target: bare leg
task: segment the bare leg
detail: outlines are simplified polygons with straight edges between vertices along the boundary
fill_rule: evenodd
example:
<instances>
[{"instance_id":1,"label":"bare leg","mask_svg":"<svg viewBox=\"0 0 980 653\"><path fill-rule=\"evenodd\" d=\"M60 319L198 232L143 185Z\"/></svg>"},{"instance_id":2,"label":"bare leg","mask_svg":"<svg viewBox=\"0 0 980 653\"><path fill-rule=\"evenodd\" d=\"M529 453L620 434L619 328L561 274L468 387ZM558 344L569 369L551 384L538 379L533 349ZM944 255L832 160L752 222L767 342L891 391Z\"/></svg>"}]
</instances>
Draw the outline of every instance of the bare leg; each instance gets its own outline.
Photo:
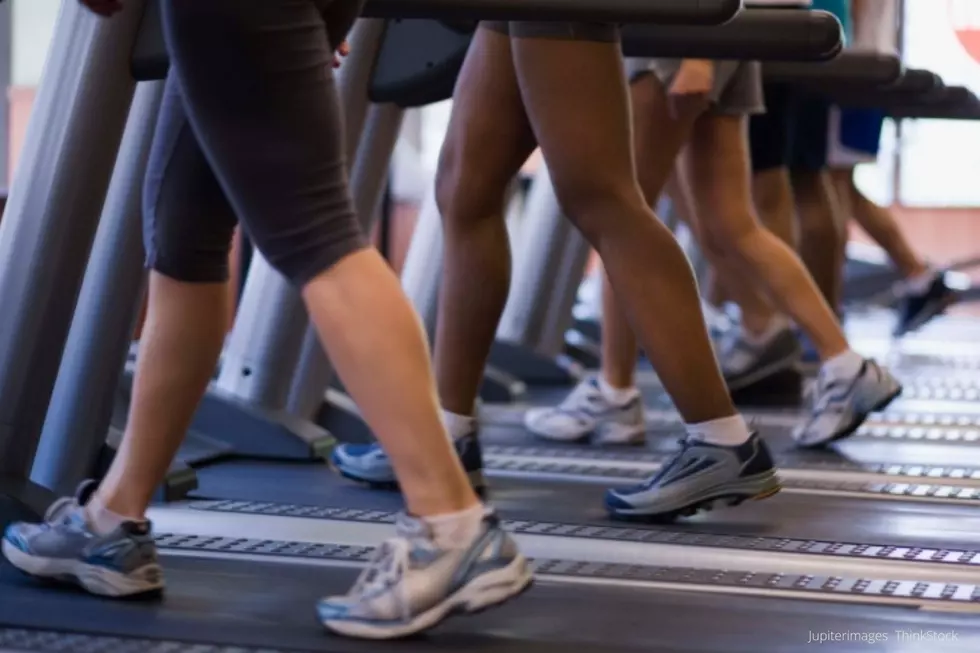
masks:
<instances>
[{"instance_id":1,"label":"bare leg","mask_svg":"<svg viewBox=\"0 0 980 653\"><path fill-rule=\"evenodd\" d=\"M656 123L660 116L654 115L650 94L656 92L654 78L648 74L640 77L630 85L637 178L646 203L652 207L658 202L661 191L674 173L676 160L700 109L680 118L674 129L666 130ZM602 352L602 376L613 388L632 388L635 384L635 371L638 346L634 332L605 271L603 275ZM697 229L693 208L678 183L674 189L680 201L677 206L683 218L693 229Z\"/></svg>"},{"instance_id":2,"label":"bare leg","mask_svg":"<svg viewBox=\"0 0 980 653\"><path fill-rule=\"evenodd\" d=\"M814 172L793 172L792 177L792 187L795 198L800 229L800 247L801 257L828 304L836 311L840 305L843 270L841 255L846 239L839 217L839 209L832 184L826 171Z\"/></svg>"},{"instance_id":3,"label":"bare leg","mask_svg":"<svg viewBox=\"0 0 980 653\"><path fill-rule=\"evenodd\" d=\"M929 267L914 251L894 217L889 210L874 203L862 194L854 182L854 169L836 170L832 173L837 193L845 209L845 215L854 219L857 223L889 256L904 278L910 278L929 272Z\"/></svg>"},{"instance_id":4,"label":"bare leg","mask_svg":"<svg viewBox=\"0 0 980 653\"><path fill-rule=\"evenodd\" d=\"M727 270L741 270L750 275L758 285L766 289L773 302L801 326L813 340L824 361L849 350L848 345L833 312L822 298L801 262L786 244L762 226L756 216L750 193L751 184L746 141L746 122L742 117L707 114L701 118L692 140L690 154L692 183L700 214L704 216L705 237L712 243L711 248L723 255L718 262Z\"/></svg>"},{"instance_id":5,"label":"bare leg","mask_svg":"<svg viewBox=\"0 0 980 653\"><path fill-rule=\"evenodd\" d=\"M557 194L567 214L599 253L620 302L663 383L687 423L704 422L736 414L713 355L691 267L672 234L653 216L636 181L629 121L629 101L618 43L608 43L537 39L516 39L513 44L514 60L526 109L554 180Z\"/></svg>"},{"instance_id":6,"label":"bare leg","mask_svg":"<svg viewBox=\"0 0 980 653\"><path fill-rule=\"evenodd\" d=\"M483 372L507 298L510 279L510 252L503 205L507 185L537 145L525 115L511 60L511 39L504 34L482 27L476 33L457 83L452 113L439 164L437 195L443 220L446 243L435 351L435 361L440 396L444 410L463 416L472 416Z\"/></svg>"},{"instance_id":7,"label":"bare leg","mask_svg":"<svg viewBox=\"0 0 980 653\"><path fill-rule=\"evenodd\" d=\"M229 295L226 283L194 284L177 281L155 272L150 273L147 317L142 334L128 420L123 440L113 464L98 490L102 505L115 514L138 520L142 518L160 481L165 475L189 427L193 415L210 381L223 345L228 327Z\"/></svg>"}]
</instances>

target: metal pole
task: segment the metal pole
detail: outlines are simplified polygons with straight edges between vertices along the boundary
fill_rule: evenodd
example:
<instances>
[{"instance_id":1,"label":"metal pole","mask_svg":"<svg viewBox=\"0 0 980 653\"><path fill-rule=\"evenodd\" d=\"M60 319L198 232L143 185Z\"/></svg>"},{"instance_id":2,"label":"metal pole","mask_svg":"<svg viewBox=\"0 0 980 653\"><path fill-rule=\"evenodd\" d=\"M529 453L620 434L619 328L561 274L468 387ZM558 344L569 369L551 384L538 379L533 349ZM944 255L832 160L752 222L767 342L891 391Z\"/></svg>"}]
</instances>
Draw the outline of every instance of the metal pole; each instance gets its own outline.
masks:
<instances>
[{"instance_id":1,"label":"metal pole","mask_svg":"<svg viewBox=\"0 0 980 653\"><path fill-rule=\"evenodd\" d=\"M63 2L42 82L33 110L21 161L13 182L5 218L0 225L0 302L5 314L0 324L0 473L23 478L29 473L70 326L73 312L135 88L129 73L130 56L145 4L138 0L124 3L124 10L111 20L100 19L76 2Z\"/></svg>"},{"instance_id":2,"label":"metal pole","mask_svg":"<svg viewBox=\"0 0 980 653\"><path fill-rule=\"evenodd\" d=\"M444 242L441 217L436 200L434 183L430 183L421 206L401 274L402 286L421 318L431 344L434 340L438 313L438 302L443 268Z\"/></svg>"},{"instance_id":3,"label":"metal pole","mask_svg":"<svg viewBox=\"0 0 980 653\"><path fill-rule=\"evenodd\" d=\"M549 308L548 305L556 282L560 283L561 265L566 245L570 238L576 237L582 240L573 226L564 216L557 200L547 168L543 166L536 176L527 200L526 223L521 233L522 241L516 252L511 292L497 332L498 339L534 348L539 341ZM580 273L575 284L582 279Z\"/></svg>"},{"instance_id":4,"label":"metal pole","mask_svg":"<svg viewBox=\"0 0 980 653\"><path fill-rule=\"evenodd\" d=\"M0 188L6 187L9 183L9 166L10 152L9 133L10 129L9 110L9 91L12 79L12 2L0 2Z\"/></svg>"},{"instance_id":5,"label":"metal pole","mask_svg":"<svg viewBox=\"0 0 980 653\"><path fill-rule=\"evenodd\" d=\"M403 110L394 105L372 105L369 111L351 177L351 186L355 208L364 233L370 233L374 226L387 181L391 158L401 127ZM304 417L313 417L323 404L325 392L333 376L334 371L322 347L315 329L310 324L303 339L302 349L286 408L292 414Z\"/></svg>"},{"instance_id":6,"label":"metal pole","mask_svg":"<svg viewBox=\"0 0 980 653\"><path fill-rule=\"evenodd\" d=\"M143 83L138 87L125 131L60 368L32 473L33 481L58 493L69 492L90 475L106 438L113 410L116 391L127 355L145 285L144 261L145 255L142 239L142 189L163 94L164 81Z\"/></svg>"},{"instance_id":7,"label":"metal pole","mask_svg":"<svg viewBox=\"0 0 980 653\"><path fill-rule=\"evenodd\" d=\"M264 408L278 410L286 406L308 323L305 307L298 292L256 252L253 257L234 327L225 352L217 385L219 390ZM357 22L349 38L352 53L339 70L338 85L345 118L348 165L354 160L366 117L368 102L367 97L370 77L384 30L384 20L361 20Z\"/></svg>"}]
</instances>

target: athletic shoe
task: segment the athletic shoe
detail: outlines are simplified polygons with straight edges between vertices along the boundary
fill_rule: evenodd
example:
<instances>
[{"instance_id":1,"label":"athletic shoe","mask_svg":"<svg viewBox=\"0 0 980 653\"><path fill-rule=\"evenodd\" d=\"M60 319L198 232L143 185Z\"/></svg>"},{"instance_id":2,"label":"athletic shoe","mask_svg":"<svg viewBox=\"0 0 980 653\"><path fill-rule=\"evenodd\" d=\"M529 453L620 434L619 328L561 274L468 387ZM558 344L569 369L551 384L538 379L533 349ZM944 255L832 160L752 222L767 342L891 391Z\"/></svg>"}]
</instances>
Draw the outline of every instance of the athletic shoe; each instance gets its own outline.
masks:
<instances>
[{"instance_id":1,"label":"athletic shoe","mask_svg":"<svg viewBox=\"0 0 980 653\"><path fill-rule=\"evenodd\" d=\"M868 358L856 376L849 379L834 379L822 371L818 377L812 393L812 406L810 414L793 434L799 447L816 448L846 437L854 433L872 413L882 410L901 394L902 387L889 371Z\"/></svg>"},{"instance_id":2,"label":"athletic shoe","mask_svg":"<svg viewBox=\"0 0 980 653\"><path fill-rule=\"evenodd\" d=\"M612 489L607 492L605 501L608 512L615 518L671 521L680 516L691 516L703 510L709 510L717 505L726 506L737 505L749 499L764 499L777 493L782 488L768 447L758 435L753 433L745 443L737 446L724 446L707 443L697 439L687 438L682 443L682 449L654 475L641 485L624 489Z\"/></svg>"},{"instance_id":3,"label":"athletic shoe","mask_svg":"<svg viewBox=\"0 0 980 653\"><path fill-rule=\"evenodd\" d=\"M958 297L957 293L946 284L945 274L939 273L925 291L917 293L905 293L898 305L898 319L894 332L894 337L900 337L920 328L936 317L944 313L946 309L957 301Z\"/></svg>"},{"instance_id":4,"label":"athletic shoe","mask_svg":"<svg viewBox=\"0 0 980 653\"><path fill-rule=\"evenodd\" d=\"M340 444L334 448L330 461L333 466L343 477L381 489L398 489L398 484L390 460L380 445L375 443L370 445L350 444ZM476 432L455 440L455 448L471 483L475 489L482 491L485 486L483 467L482 449Z\"/></svg>"},{"instance_id":5,"label":"athletic shoe","mask_svg":"<svg viewBox=\"0 0 980 653\"><path fill-rule=\"evenodd\" d=\"M760 345L756 345L746 340L741 334L728 340L719 355L721 368L730 391L735 392L751 386L775 374L795 368L802 355L800 344L796 337L790 329L785 329L767 342Z\"/></svg>"},{"instance_id":6,"label":"athletic shoe","mask_svg":"<svg viewBox=\"0 0 980 653\"><path fill-rule=\"evenodd\" d=\"M642 398L638 395L624 405L615 405L608 401L601 391L596 378L589 378L580 383L558 407L528 409L523 420L528 431L544 439L563 442L580 442L592 437L595 442L602 444L642 444L645 439L645 425Z\"/></svg>"},{"instance_id":7,"label":"athletic shoe","mask_svg":"<svg viewBox=\"0 0 980 653\"><path fill-rule=\"evenodd\" d=\"M519 595L529 588L533 579L529 563L519 551L515 542L502 528L496 515L488 511L480 534L468 548L457 550L442 550L437 547L426 524L418 519L402 516L397 523L397 537L383 544L348 595L323 599L318 606L319 619L329 631L345 636L369 639L392 639L410 636L434 627L447 617L457 613L475 613L503 603Z\"/></svg>"},{"instance_id":8,"label":"athletic shoe","mask_svg":"<svg viewBox=\"0 0 980 653\"><path fill-rule=\"evenodd\" d=\"M127 522L108 535L98 535L92 531L85 517L83 507L97 487L93 481L81 485L75 497L61 498L53 504L40 524L16 523L8 526L2 544L3 554L14 567L34 577L76 584L92 594L111 597L123 597L160 591L165 585L149 523Z\"/></svg>"}]
</instances>

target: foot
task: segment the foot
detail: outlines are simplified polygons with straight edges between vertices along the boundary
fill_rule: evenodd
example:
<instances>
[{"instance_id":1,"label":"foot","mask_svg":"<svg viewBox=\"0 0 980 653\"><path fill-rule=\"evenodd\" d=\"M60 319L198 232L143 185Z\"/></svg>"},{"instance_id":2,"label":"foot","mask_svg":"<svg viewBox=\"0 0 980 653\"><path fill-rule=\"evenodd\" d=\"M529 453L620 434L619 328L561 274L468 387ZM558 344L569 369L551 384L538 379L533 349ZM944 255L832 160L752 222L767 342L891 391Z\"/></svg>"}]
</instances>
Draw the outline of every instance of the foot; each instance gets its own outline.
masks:
<instances>
[{"instance_id":1,"label":"foot","mask_svg":"<svg viewBox=\"0 0 980 653\"><path fill-rule=\"evenodd\" d=\"M341 475L349 479L381 489L398 489L398 484L390 460L379 444L364 445L350 444L340 444L332 451L330 463ZM485 487L483 468L482 450L476 431L456 440L455 447L470 481L475 489L482 492Z\"/></svg>"},{"instance_id":2,"label":"foot","mask_svg":"<svg viewBox=\"0 0 980 653\"><path fill-rule=\"evenodd\" d=\"M946 309L957 301L957 293L946 284L945 274L939 273L926 290L919 292L907 292L900 300L898 307L898 319L894 332L895 337L903 336L922 327L936 317L944 313Z\"/></svg>"},{"instance_id":3,"label":"foot","mask_svg":"<svg viewBox=\"0 0 980 653\"><path fill-rule=\"evenodd\" d=\"M562 442L580 442L590 438L600 444L642 444L645 439L645 425L642 398L638 395L620 407L610 402L600 390L597 379L591 378L580 383L558 407L530 409L525 415L524 423L528 431L544 439Z\"/></svg>"},{"instance_id":4,"label":"foot","mask_svg":"<svg viewBox=\"0 0 980 653\"><path fill-rule=\"evenodd\" d=\"M682 444L682 449L644 484L629 488L608 490L605 501L607 509L613 517L629 519L644 519L668 522L680 516L691 516L703 510L711 510L716 504L737 505L749 499L764 499L777 493L781 487L771 455L764 441L756 434L752 434L747 442L737 446L720 446L688 438Z\"/></svg>"},{"instance_id":5,"label":"foot","mask_svg":"<svg viewBox=\"0 0 980 653\"><path fill-rule=\"evenodd\" d=\"M319 618L328 630L344 636L371 639L392 639L410 636L432 628L451 615L459 613L475 613L503 603L523 593L533 582L529 563L519 551L515 542L502 528L495 514L488 512L481 532L470 546L457 550L441 550L433 541L427 525L420 520L405 516L400 518L397 527L398 536L382 545L348 596L326 598L318 604Z\"/></svg>"},{"instance_id":6,"label":"foot","mask_svg":"<svg viewBox=\"0 0 980 653\"><path fill-rule=\"evenodd\" d=\"M834 379L822 371L818 377L812 393L812 408L810 414L794 433L797 444L802 447L817 448L851 435L861 426L872 413L882 410L901 394L902 387L886 368L879 366L874 360L866 359L856 377L848 379Z\"/></svg>"},{"instance_id":7,"label":"foot","mask_svg":"<svg viewBox=\"0 0 980 653\"><path fill-rule=\"evenodd\" d=\"M41 524L16 523L9 526L3 538L2 553L13 566L31 576L74 584L93 594L110 597L124 597L160 591L165 585L149 523L126 522L107 536L94 533L86 519L83 507L97 487L93 481L81 485L75 497L59 499L51 506Z\"/></svg>"},{"instance_id":8,"label":"foot","mask_svg":"<svg viewBox=\"0 0 980 653\"><path fill-rule=\"evenodd\" d=\"M735 392L751 386L771 376L794 368L800 360L802 354L800 345L796 337L790 329L785 329L764 343L758 345L751 342L741 334L728 340L719 355L722 371L730 391Z\"/></svg>"}]
</instances>

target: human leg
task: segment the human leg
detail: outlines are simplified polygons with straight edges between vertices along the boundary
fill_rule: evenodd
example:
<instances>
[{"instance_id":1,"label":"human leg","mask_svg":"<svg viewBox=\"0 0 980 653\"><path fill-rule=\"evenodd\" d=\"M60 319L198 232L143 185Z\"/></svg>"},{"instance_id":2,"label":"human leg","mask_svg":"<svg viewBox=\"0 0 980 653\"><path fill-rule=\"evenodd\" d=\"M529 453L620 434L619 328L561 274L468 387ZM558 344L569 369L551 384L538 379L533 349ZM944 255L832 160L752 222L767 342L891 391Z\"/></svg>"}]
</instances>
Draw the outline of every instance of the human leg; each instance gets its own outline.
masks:
<instances>
[{"instance_id":1,"label":"human leg","mask_svg":"<svg viewBox=\"0 0 980 653\"><path fill-rule=\"evenodd\" d=\"M681 453L643 486L608 492L607 505L613 515L667 518L692 513L725 494L741 499L773 493L779 487L767 450L732 407L712 354L692 273L677 242L652 213L636 180L631 152L628 97L616 43L525 39L514 42L515 63L525 104L566 214L600 253L616 295L660 377L682 415L691 438ZM695 455L710 461L709 469L695 478L678 472ZM659 182L664 181L672 163L669 159ZM583 122L594 127L584 133L578 126Z\"/></svg>"},{"instance_id":2,"label":"human leg","mask_svg":"<svg viewBox=\"0 0 980 653\"><path fill-rule=\"evenodd\" d=\"M396 565L417 581L386 590L401 592L410 603L407 613L395 610L366 577L349 597L327 600L319 608L328 628L350 635L380 638L415 632L433 624L454 608L478 609L520 593L531 579L526 564L494 517L477 503L441 424L422 330L396 280L379 256L368 253L351 210L344 169L339 109L330 72L332 53L325 27L331 25L330 3L213 1L206 4L183 0L169 0L162 9L175 72L194 133L235 208L267 259L302 289L311 316L334 363L366 419L388 449L414 517L399 526L403 537L386 546L380 565ZM424 540L454 563L449 571L428 565L406 568L413 543ZM240 148L241 134L274 139L276 146ZM507 584L494 593L482 592L488 574ZM446 572L464 578L458 593L451 594ZM412 591L419 585L442 587L446 592ZM212 37L219 24L223 39L217 50ZM170 414L171 426L187 416Z\"/></svg>"},{"instance_id":3,"label":"human leg","mask_svg":"<svg viewBox=\"0 0 980 653\"><path fill-rule=\"evenodd\" d=\"M705 238L713 240L716 248L726 250L729 264L744 269L767 291L775 304L798 323L820 348L823 363L815 416L806 422L799 435L804 444L825 443L850 434L874 411L891 401L900 392L900 386L886 371L851 350L835 316L822 298L802 263L783 241L761 226L755 214L750 195L751 186L743 117L712 114L702 117L690 146L691 177L704 186L696 186L694 195L700 201L699 212L704 216Z\"/></svg>"}]
</instances>

